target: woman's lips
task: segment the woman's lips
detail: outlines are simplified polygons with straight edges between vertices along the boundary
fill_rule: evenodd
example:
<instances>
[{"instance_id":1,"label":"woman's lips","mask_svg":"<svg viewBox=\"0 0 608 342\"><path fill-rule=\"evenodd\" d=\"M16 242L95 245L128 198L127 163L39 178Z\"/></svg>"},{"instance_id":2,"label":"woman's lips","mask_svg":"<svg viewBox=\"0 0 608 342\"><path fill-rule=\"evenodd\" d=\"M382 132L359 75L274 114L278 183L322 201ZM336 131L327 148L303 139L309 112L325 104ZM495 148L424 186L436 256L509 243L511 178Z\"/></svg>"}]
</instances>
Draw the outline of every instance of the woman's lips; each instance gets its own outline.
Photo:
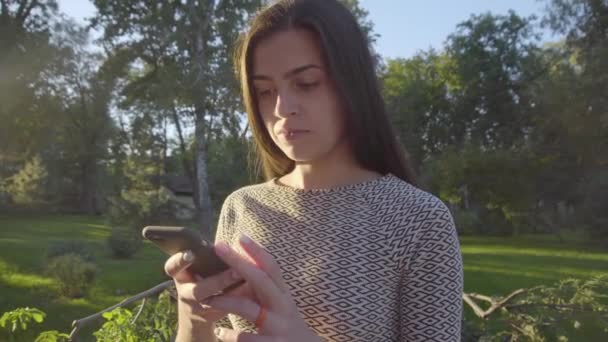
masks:
<instances>
[{"instance_id":1,"label":"woman's lips","mask_svg":"<svg viewBox=\"0 0 608 342\"><path fill-rule=\"evenodd\" d=\"M285 140L292 141L298 139L306 135L311 132L309 130L297 129L289 129L287 130L283 130L279 133L287 139Z\"/></svg>"}]
</instances>

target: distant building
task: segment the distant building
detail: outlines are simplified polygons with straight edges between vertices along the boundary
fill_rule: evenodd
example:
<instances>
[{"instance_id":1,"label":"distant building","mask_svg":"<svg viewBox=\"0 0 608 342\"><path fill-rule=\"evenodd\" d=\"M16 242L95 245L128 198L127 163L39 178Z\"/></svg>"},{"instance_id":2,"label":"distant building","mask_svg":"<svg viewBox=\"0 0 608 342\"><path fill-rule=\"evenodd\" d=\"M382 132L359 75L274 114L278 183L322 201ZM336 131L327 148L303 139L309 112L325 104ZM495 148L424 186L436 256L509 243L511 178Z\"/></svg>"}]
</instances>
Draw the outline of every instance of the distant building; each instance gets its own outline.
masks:
<instances>
[{"instance_id":1,"label":"distant building","mask_svg":"<svg viewBox=\"0 0 608 342\"><path fill-rule=\"evenodd\" d=\"M193 198L194 188L189 178L181 175L165 175L161 177L161 186L165 187L170 192L170 204L176 218L182 220L190 220L194 218L196 213L196 207Z\"/></svg>"}]
</instances>

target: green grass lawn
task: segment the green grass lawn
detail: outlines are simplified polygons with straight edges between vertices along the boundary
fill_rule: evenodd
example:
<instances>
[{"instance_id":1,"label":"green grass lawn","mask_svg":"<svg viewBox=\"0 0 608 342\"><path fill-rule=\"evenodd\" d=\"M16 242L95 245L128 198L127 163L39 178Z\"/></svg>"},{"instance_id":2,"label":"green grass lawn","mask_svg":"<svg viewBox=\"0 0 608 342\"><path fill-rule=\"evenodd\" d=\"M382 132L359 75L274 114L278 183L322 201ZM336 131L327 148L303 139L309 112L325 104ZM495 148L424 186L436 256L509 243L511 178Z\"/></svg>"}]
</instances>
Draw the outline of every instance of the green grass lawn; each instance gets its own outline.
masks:
<instances>
[{"instance_id":1,"label":"green grass lawn","mask_svg":"<svg viewBox=\"0 0 608 342\"><path fill-rule=\"evenodd\" d=\"M0 313L19 307L30 306L40 308L48 314L47 319L37 330L56 330L69 332L71 323L74 319L81 318L118 302L126 297L156 285L164 279L162 269L165 256L149 243L131 260L113 260L104 241L110 232L101 218L77 216L25 217L0 217ZM505 295L516 289L543 284L551 284L568 277L586 277L608 271L608 250L590 249L579 243L560 243L556 238L548 236L523 236L515 238L463 237L461 241L465 270L465 291L494 295ZM43 274L46 251L49 243L66 239L81 240L91 246L99 272L95 285L84 299L67 299L60 296L56 282ZM87 331L96 330L97 325Z\"/></svg>"},{"instance_id":2,"label":"green grass lawn","mask_svg":"<svg viewBox=\"0 0 608 342\"><path fill-rule=\"evenodd\" d=\"M0 313L19 307L36 307L46 312L47 317L44 323L40 325L39 331L56 330L67 332L71 331L71 322L75 319L84 317L116 303L128 296L149 288L163 281L163 264L166 257L151 244L146 243L133 259L125 260L115 260L110 257L110 251L104 240L110 233L109 227L103 225L103 219L96 217L70 216L26 218L0 217ZM44 275L45 256L48 246L52 241L69 240L80 240L89 245L99 270L95 285L86 297L78 299L67 299L60 296L58 286L54 280ZM90 327L88 335L99 327Z\"/></svg>"}]
</instances>

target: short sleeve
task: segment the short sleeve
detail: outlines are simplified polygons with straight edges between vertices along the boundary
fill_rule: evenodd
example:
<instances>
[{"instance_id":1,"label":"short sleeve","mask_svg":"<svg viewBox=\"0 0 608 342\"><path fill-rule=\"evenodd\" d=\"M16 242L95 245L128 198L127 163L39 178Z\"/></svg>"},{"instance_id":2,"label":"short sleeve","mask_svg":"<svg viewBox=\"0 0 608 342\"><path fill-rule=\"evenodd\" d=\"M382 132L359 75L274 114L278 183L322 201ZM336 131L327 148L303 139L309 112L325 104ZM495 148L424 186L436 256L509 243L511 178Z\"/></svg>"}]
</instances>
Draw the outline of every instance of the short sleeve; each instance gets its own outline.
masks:
<instances>
[{"instance_id":1,"label":"short sleeve","mask_svg":"<svg viewBox=\"0 0 608 342\"><path fill-rule=\"evenodd\" d=\"M460 341L461 335L462 303L463 279L462 261L457 234L453 219L448 208L441 202L434 210L435 212L426 219L431 221L424 223L423 228L418 234L415 242L417 247L414 251L407 267L403 267L401 271L400 290L400 325L401 341L413 342L418 341Z\"/></svg>"}]
</instances>

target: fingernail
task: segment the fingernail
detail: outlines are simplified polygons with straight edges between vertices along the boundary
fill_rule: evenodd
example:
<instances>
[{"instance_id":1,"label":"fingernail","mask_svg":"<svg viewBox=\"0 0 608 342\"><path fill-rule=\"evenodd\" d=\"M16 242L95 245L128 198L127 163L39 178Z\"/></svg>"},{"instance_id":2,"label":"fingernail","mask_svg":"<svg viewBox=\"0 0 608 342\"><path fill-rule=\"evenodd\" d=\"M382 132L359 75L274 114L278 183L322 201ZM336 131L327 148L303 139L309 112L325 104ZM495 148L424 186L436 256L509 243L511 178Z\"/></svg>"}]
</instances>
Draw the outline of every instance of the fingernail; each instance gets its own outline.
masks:
<instances>
[{"instance_id":1,"label":"fingernail","mask_svg":"<svg viewBox=\"0 0 608 342\"><path fill-rule=\"evenodd\" d=\"M187 250L183 255L182 257L184 262L192 262L194 260L194 256L191 250Z\"/></svg>"},{"instance_id":2,"label":"fingernail","mask_svg":"<svg viewBox=\"0 0 608 342\"><path fill-rule=\"evenodd\" d=\"M250 245L253 244L253 240L251 238L244 234L241 234L240 239L240 240L242 243Z\"/></svg>"},{"instance_id":3,"label":"fingernail","mask_svg":"<svg viewBox=\"0 0 608 342\"><path fill-rule=\"evenodd\" d=\"M229 253L229 249L227 245L223 242L218 244L215 247L215 249L217 253L222 255L226 255Z\"/></svg>"}]
</instances>

